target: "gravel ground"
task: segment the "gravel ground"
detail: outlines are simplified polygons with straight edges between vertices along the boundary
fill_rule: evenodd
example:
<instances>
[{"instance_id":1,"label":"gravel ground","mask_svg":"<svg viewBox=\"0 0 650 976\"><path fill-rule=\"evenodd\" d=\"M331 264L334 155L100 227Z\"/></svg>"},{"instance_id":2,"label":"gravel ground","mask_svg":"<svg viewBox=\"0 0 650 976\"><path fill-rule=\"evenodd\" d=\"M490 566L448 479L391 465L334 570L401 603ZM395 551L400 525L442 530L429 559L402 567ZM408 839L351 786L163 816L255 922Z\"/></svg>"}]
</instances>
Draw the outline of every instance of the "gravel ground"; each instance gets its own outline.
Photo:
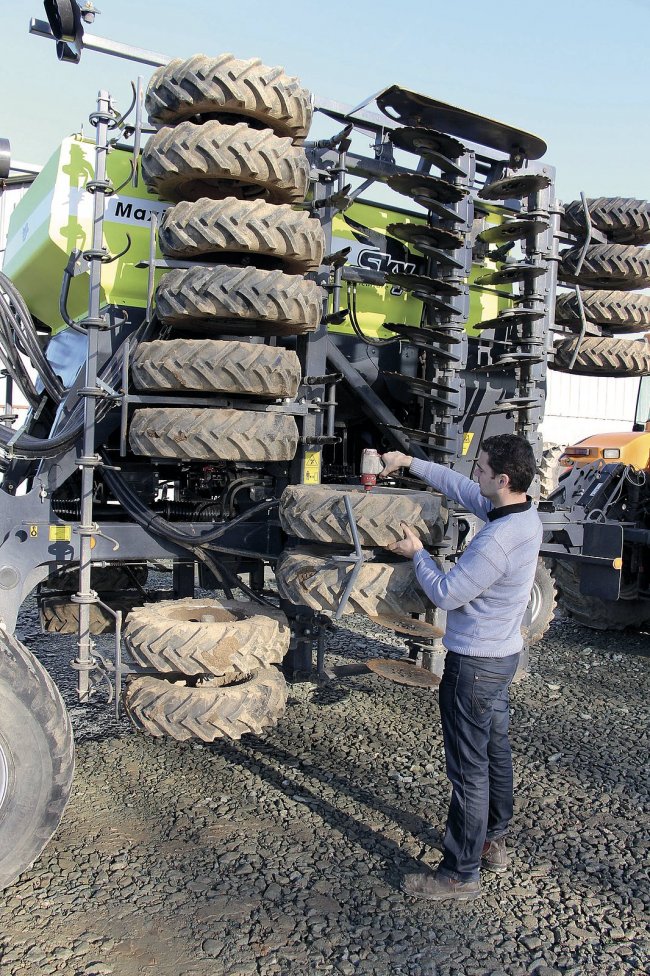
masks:
<instances>
[{"instance_id":1,"label":"gravel ground","mask_svg":"<svg viewBox=\"0 0 650 976\"><path fill-rule=\"evenodd\" d=\"M648 635L599 634L559 619L532 653L530 678L512 690L512 710L517 800L511 869L504 876L484 876L482 899L462 905L418 903L399 892L401 874L438 860L435 844L448 799L435 691L399 686L370 673L344 677L331 686L302 683L291 686L288 711L278 728L263 737L206 746L158 740L134 732L104 704L78 705L67 660L74 654L74 639L39 635L33 605L27 604L17 633L60 681L77 735L77 772L72 796L58 833L31 870L0 896L0 973L4 976L305 976L322 973L427 976L625 976L649 971L647 820ZM354 616L328 636L329 666L404 653L401 639Z\"/></svg>"}]
</instances>

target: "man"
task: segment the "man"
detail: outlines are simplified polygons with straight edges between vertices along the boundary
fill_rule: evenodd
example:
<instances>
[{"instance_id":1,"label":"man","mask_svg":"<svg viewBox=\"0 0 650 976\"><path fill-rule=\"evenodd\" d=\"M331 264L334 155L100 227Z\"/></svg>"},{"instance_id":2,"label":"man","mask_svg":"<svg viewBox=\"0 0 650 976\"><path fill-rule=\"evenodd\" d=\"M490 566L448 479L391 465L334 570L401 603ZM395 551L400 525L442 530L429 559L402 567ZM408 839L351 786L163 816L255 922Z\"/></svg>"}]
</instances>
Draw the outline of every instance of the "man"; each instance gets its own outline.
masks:
<instances>
[{"instance_id":1,"label":"man","mask_svg":"<svg viewBox=\"0 0 650 976\"><path fill-rule=\"evenodd\" d=\"M448 573L444 573L424 549L419 537L403 524L404 538L390 547L392 551L413 559L418 581L433 604L448 612L443 643L447 649L439 699L447 772L453 788L443 845L443 858L435 873L406 875L402 888L410 895L434 900L453 899L465 901L480 895L479 867L499 872L507 869L505 838L513 813L513 783L512 758L508 739L509 689L523 644L521 624L530 598L542 536L541 521L526 492L537 470L531 445L522 437L508 434L490 437L484 441L475 466L474 481L439 464L418 460L398 451L383 454L383 478L403 467L486 522Z\"/></svg>"}]
</instances>

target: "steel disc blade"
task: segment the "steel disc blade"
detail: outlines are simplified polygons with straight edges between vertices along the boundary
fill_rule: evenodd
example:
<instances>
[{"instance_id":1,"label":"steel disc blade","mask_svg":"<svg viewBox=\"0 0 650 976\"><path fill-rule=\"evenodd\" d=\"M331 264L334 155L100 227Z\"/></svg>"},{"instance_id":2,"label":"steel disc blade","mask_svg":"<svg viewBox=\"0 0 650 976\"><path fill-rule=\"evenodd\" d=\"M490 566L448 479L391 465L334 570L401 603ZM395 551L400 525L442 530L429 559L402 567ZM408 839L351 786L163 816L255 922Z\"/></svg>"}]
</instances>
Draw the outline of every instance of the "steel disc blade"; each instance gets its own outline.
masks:
<instances>
[{"instance_id":1,"label":"steel disc blade","mask_svg":"<svg viewBox=\"0 0 650 976\"><path fill-rule=\"evenodd\" d=\"M516 176L505 177L484 186L479 192L478 196L483 199L490 200L503 200L511 198L522 198L551 185L551 179L541 174L521 174Z\"/></svg>"},{"instance_id":2,"label":"steel disc blade","mask_svg":"<svg viewBox=\"0 0 650 976\"><path fill-rule=\"evenodd\" d=\"M387 226L387 232L393 236L415 247L424 253L428 253L429 249L436 250L442 248L453 251L463 246L464 238L461 233L446 228L421 224L405 223L392 223Z\"/></svg>"},{"instance_id":3,"label":"steel disc blade","mask_svg":"<svg viewBox=\"0 0 650 976\"><path fill-rule=\"evenodd\" d=\"M496 285L523 281L539 277L545 273L545 269L539 266L531 265L518 264L495 271L487 273L475 279L475 284L486 285Z\"/></svg>"},{"instance_id":4,"label":"steel disc blade","mask_svg":"<svg viewBox=\"0 0 650 976\"><path fill-rule=\"evenodd\" d=\"M393 130L391 134L391 140L395 146L409 152L415 153L432 162L444 172L464 176L464 171L453 161L464 154L465 148L462 143L443 133L425 127L415 126L409 126Z\"/></svg>"},{"instance_id":5,"label":"steel disc blade","mask_svg":"<svg viewBox=\"0 0 650 976\"><path fill-rule=\"evenodd\" d=\"M442 207L442 213L446 219L453 219L458 222L462 219L453 211L443 205L458 202L466 195L466 190L446 182L436 177L422 174L397 174L390 177L387 182L390 187L397 192L413 198L422 205L432 209Z\"/></svg>"},{"instance_id":6,"label":"steel disc blade","mask_svg":"<svg viewBox=\"0 0 650 976\"><path fill-rule=\"evenodd\" d=\"M447 280L419 275L394 272L386 275L386 283L403 288L416 293L430 295L436 298L440 295L457 296L462 293L462 289L456 284Z\"/></svg>"},{"instance_id":7,"label":"steel disc blade","mask_svg":"<svg viewBox=\"0 0 650 976\"><path fill-rule=\"evenodd\" d=\"M409 661L377 658L366 662L368 668L378 675L396 683L415 687L434 688L440 684L441 677Z\"/></svg>"},{"instance_id":8,"label":"steel disc blade","mask_svg":"<svg viewBox=\"0 0 650 976\"><path fill-rule=\"evenodd\" d=\"M499 244L526 238L530 235L536 235L544 231L549 227L546 222L539 220L515 219L487 229L478 234L478 239L486 243Z\"/></svg>"}]
</instances>

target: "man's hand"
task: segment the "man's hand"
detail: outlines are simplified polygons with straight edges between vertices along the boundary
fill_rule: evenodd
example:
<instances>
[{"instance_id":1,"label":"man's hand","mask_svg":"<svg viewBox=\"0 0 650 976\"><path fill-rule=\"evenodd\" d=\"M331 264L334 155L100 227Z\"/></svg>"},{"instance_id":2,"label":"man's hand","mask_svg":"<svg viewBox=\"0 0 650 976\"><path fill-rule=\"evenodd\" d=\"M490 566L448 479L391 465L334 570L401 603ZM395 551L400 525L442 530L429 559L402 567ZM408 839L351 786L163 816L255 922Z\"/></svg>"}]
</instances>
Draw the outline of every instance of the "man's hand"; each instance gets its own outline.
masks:
<instances>
[{"instance_id":1,"label":"man's hand","mask_svg":"<svg viewBox=\"0 0 650 976\"><path fill-rule=\"evenodd\" d=\"M400 468L404 467L408 468L413 460L411 456L399 451L393 451L382 454L381 459L384 465L384 470L378 475L381 479L389 476Z\"/></svg>"},{"instance_id":2,"label":"man's hand","mask_svg":"<svg viewBox=\"0 0 650 976\"><path fill-rule=\"evenodd\" d=\"M394 552L407 558L412 558L415 553L424 548L422 543L418 536L406 523L402 522L401 526L405 538L387 547L390 551Z\"/></svg>"}]
</instances>

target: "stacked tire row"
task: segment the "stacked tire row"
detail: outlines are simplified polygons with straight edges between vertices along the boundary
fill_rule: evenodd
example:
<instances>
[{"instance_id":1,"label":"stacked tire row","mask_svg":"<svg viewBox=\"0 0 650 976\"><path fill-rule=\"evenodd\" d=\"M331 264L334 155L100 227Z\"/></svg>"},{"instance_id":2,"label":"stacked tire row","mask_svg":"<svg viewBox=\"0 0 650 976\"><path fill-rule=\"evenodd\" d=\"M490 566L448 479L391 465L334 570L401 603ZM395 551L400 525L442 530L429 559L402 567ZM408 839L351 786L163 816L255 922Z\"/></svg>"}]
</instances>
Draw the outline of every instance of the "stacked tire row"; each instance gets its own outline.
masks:
<instances>
[{"instance_id":1,"label":"stacked tire row","mask_svg":"<svg viewBox=\"0 0 650 976\"><path fill-rule=\"evenodd\" d=\"M635 294L635 290L650 287L650 248L645 247L650 241L650 205L647 201L619 198L593 198L586 201L592 226L607 238L607 242L588 245L582 266L577 269L586 236L586 220L582 201L575 201L567 205L562 220L562 229L578 238L576 245L562 253L558 274L562 284L579 286L585 318L596 335L586 335L580 342L575 364L571 366L578 338L570 337L556 340L553 369L584 375L605 376L641 376L650 372L650 348L644 340L622 339L618 336L650 329L650 295ZM578 296L573 291L559 296L556 303L556 322L572 332L582 329Z\"/></svg>"},{"instance_id":2,"label":"stacked tire row","mask_svg":"<svg viewBox=\"0 0 650 976\"><path fill-rule=\"evenodd\" d=\"M581 286L580 293L586 321L599 334L585 336L580 342L575 364L571 367L578 337L556 340L553 368L578 374L607 377L640 376L650 373L650 348L644 339L625 339L618 336L650 329L650 296L635 293L635 289L650 288L650 248L643 246L650 243L650 205L647 201L619 198L596 198L586 200L592 226L606 236L607 243L589 244L581 269L576 269L587 230L584 209L581 200L568 204L562 219L562 229L578 237L577 245L562 254L558 275L563 284ZM647 621L647 602L634 599L623 599L615 603L581 595L578 566L558 560L553 570L561 601L573 618L595 629L620 629L632 625L641 625ZM580 332L581 322L577 295L572 292L558 296L556 304L556 321L571 331Z\"/></svg>"},{"instance_id":3,"label":"stacked tire row","mask_svg":"<svg viewBox=\"0 0 650 976\"><path fill-rule=\"evenodd\" d=\"M439 544L443 538L446 515L441 495L428 492L386 488L376 488L370 491L352 486L316 486L292 485L285 489L280 502L280 518L283 529L290 537L310 543L285 550L275 567L280 595L292 603L305 605L318 612L336 612L352 571L352 564L333 557L331 546L352 546L353 540L344 498L350 501L360 544L365 549L364 560L345 605L344 613L361 613L398 627L408 627L411 615L426 612L427 602L418 584L411 561L387 562L383 553L375 554L374 550L384 548L402 539L401 522L410 525L427 546Z\"/></svg>"},{"instance_id":4,"label":"stacked tire row","mask_svg":"<svg viewBox=\"0 0 650 976\"><path fill-rule=\"evenodd\" d=\"M133 356L132 379L138 390L168 395L195 393L247 398L238 407L155 407L135 410L128 432L134 454L183 462L267 463L292 461L298 446L298 427L292 415L265 409L269 401L294 398L301 380L300 361L294 351L264 342L268 336L293 336L316 330L322 315L321 287L303 276L321 265L324 241L320 223L292 206L305 200L310 168L302 146L312 118L310 94L280 68L268 68L256 59L241 61L227 54L217 57L196 56L171 62L154 73L145 100L150 121L157 129L142 153L142 174L150 191L175 204L164 213L159 232L159 246L166 257L192 263L165 273L155 293L156 318L172 337L141 343ZM177 601L143 608L129 615L125 638L136 663L156 670L161 676L132 678L125 693L125 706L134 723L152 734L184 739L193 736L207 741L222 736L233 738L274 724L286 704L286 684L277 667L288 650L289 634L286 618L269 608L224 602Z\"/></svg>"}]
</instances>

